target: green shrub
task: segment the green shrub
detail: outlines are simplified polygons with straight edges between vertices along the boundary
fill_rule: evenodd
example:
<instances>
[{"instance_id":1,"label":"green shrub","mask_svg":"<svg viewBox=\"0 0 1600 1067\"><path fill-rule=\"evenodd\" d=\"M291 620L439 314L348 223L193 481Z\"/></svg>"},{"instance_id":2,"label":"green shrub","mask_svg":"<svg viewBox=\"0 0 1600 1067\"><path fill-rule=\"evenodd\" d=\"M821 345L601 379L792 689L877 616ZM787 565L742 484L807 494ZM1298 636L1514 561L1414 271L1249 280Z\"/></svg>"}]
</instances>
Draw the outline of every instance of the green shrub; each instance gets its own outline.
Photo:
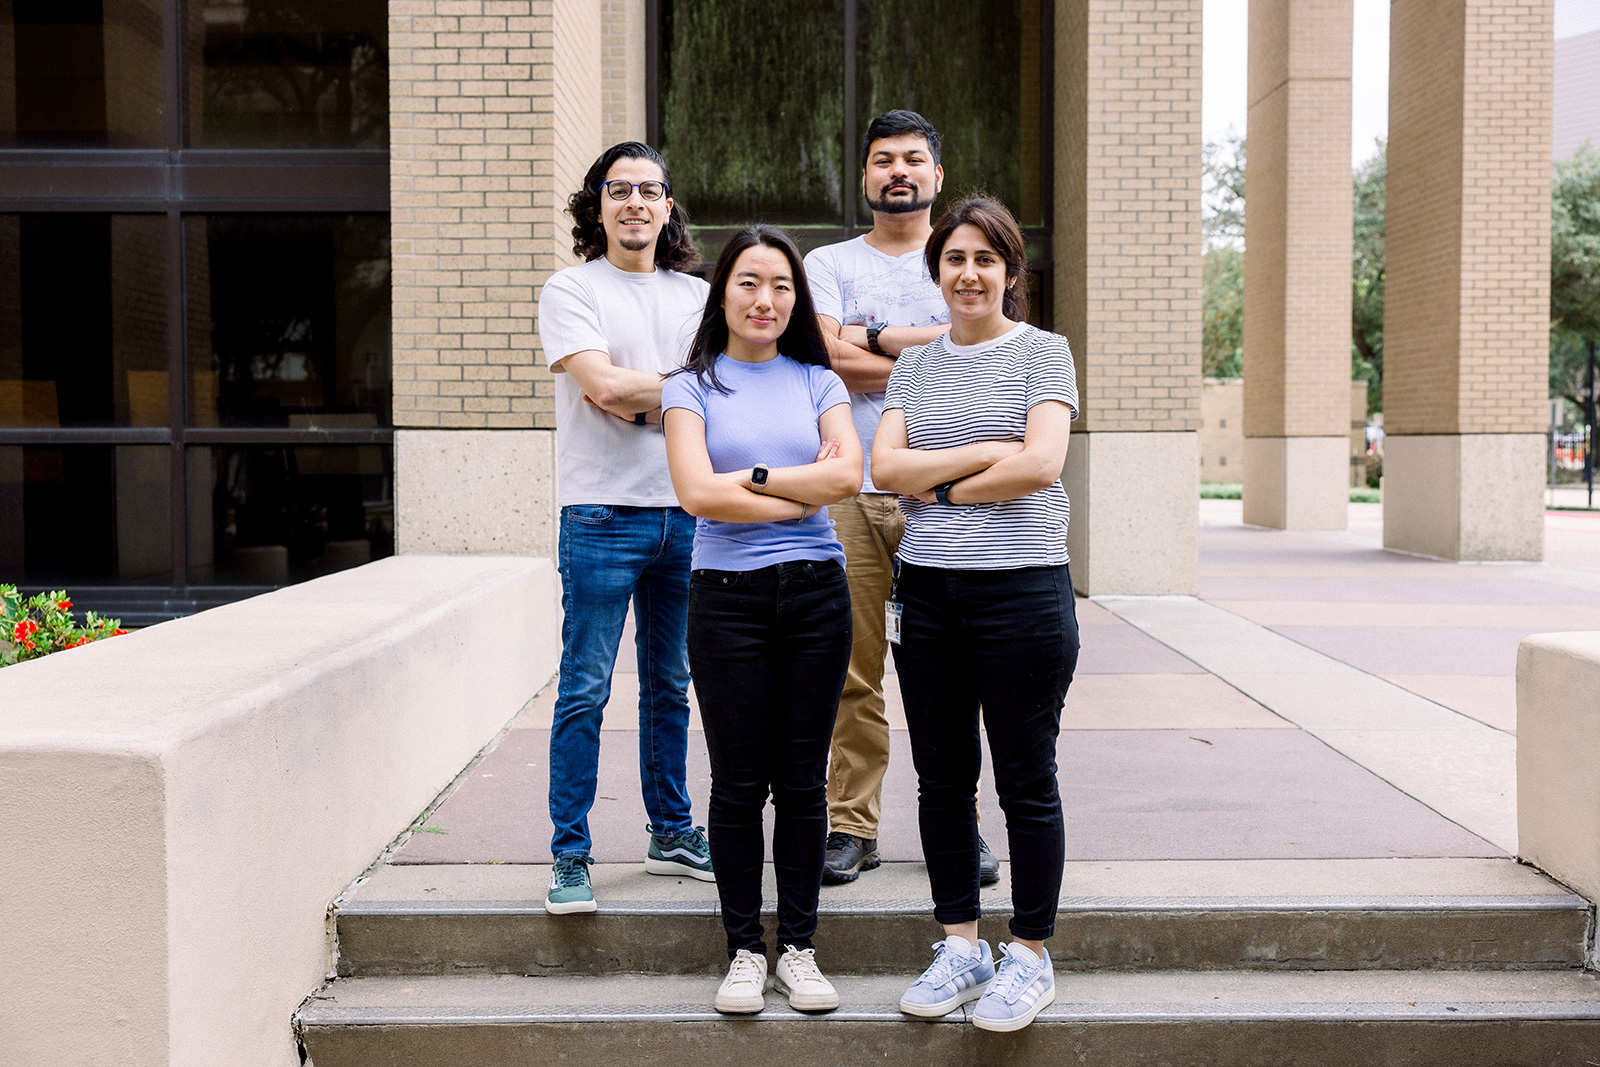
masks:
<instances>
[{"instance_id":1,"label":"green shrub","mask_svg":"<svg viewBox=\"0 0 1600 1067\"><path fill-rule=\"evenodd\" d=\"M0 584L0 667L127 633L120 626L120 620L101 618L91 611L86 613L82 626L75 622L71 611L72 603L63 589L23 599L15 586Z\"/></svg>"}]
</instances>

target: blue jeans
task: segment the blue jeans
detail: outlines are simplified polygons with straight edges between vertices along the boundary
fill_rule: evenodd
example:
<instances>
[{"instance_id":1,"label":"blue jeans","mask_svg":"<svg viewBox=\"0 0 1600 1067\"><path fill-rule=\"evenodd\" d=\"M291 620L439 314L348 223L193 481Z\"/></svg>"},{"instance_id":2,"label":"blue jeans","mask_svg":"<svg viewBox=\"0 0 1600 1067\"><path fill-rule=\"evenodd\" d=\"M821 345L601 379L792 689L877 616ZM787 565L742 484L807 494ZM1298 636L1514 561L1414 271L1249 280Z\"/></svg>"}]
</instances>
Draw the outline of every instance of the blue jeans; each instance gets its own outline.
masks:
<instances>
[{"instance_id":1,"label":"blue jeans","mask_svg":"<svg viewBox=\"0 0 1600 1067\"><path fill-rule=\"evenodd\" d=\"M640 775L644 804L654 835L665 838L693 829L685 775L688 723L687 613L694 519L680 508L651 508L614 505L570 505L560 510L559 559L564 614L559 684L551 733L549 800L553 856L589 855L592 845L587 818L596 797L601 723L629 604L633 603L640 688L639 717Z\"/></svg>"}]
</instances>

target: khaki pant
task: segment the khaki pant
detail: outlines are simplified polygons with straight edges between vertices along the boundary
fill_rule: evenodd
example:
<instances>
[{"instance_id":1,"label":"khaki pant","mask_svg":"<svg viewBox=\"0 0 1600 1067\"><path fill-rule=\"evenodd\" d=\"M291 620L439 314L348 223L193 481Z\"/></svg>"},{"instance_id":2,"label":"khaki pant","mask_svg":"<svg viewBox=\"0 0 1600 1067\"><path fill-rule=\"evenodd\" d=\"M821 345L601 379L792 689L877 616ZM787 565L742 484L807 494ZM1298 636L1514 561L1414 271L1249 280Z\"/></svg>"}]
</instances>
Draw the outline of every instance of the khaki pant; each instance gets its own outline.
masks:
<instances>
[{"instance_id":1,"label":"khaki pant","mask_svg":"<svg viewBox=\"0 0 1600 1067\"><path fill-rule=\"evenodd\" d=\"M868 838L878 837L882 783L888 765L890 740L883 693L884 666L887 649L884 606L891 593L893 556L901 543L905 522L894 494L863 493L829 507L845 557L854 631L852 654L834 728L827 786L830 830Z\"/></svg>"}]
</instances>

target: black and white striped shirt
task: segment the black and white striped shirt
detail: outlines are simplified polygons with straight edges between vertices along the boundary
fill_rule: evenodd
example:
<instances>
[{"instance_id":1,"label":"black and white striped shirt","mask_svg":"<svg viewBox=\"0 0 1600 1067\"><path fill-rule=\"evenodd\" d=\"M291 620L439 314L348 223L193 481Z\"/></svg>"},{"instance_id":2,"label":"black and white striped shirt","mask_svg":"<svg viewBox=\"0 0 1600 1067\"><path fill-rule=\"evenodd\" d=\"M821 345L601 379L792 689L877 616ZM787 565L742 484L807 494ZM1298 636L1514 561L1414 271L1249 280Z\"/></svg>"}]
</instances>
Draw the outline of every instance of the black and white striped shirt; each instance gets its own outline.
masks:
<instances>
[{"instance_id":1,"label":"black and white striped shirt","mask_svg":"<svg viewBox=\"0 0 1600 1067\"><path fill-rule=\"evenodd\" d=\"M911 448L946 449L986 441L1024 439L1028 409L1042 402L1058 401L1069 406L1077 418L1078 398L1073 361L1066 339L1023 323L999 338L973 347L953 345L946 334L927 345L906 349L897 360L888 383L884 406L903 410ZM904 496L900 498L907 527L897 556L910 563L939 568L1000 570L1066 564L1070 504L1058 477L1051 486L1018 499L985 504L929 504Z\"/></svg>"}]
</instances>

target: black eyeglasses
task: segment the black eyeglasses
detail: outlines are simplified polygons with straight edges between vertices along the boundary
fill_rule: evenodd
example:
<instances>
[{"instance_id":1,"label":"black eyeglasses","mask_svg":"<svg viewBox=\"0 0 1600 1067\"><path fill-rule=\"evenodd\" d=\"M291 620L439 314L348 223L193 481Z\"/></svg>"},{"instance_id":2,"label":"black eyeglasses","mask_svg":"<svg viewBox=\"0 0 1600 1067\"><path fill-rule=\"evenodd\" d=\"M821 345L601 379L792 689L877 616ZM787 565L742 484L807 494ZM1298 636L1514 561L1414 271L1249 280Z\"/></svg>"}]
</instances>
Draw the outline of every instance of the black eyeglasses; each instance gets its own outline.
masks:
<instances>
[{"instance_id":1,"label":"black eyeglasses","mask_svg":"<svg viewBox=\"0 0 1600 1067\"><path fill-rule=\"evenodd\" d=\"M670 188L667 183L653 180L639 183L631 183L619 179L602 182L598 188L614 200L621 201L628 199L633 189L637 189L641 198L646 201L657 201L670 194Z\"/></svg>"}]
</instances>

